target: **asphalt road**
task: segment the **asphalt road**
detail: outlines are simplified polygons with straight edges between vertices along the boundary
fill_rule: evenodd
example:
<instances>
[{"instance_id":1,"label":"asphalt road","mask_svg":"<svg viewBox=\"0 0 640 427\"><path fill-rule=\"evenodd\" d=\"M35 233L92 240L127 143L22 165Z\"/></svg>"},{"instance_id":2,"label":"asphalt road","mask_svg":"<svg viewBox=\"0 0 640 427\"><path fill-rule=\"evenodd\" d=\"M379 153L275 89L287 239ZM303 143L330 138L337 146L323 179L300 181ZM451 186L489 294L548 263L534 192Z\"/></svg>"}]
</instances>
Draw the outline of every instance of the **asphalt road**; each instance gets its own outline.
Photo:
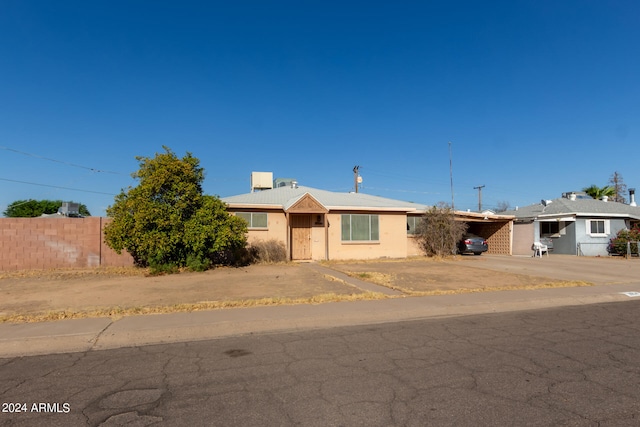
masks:
<instances>
[{"instance_id":1,"label":"asphalt road","mask_svg":"<svg viewBox=\"0 0 640 427\"><path fill-rule=\"evenodd\" d=\"M640 419L640 299L622 302L378 324L294 332L238 336L205 341L114 349L110 350L0 359L0 426L158 425L275 426L498 426L600 425L637 426ZM18 405L27 412L15 412Z\"/></svg>"}]
</instances>

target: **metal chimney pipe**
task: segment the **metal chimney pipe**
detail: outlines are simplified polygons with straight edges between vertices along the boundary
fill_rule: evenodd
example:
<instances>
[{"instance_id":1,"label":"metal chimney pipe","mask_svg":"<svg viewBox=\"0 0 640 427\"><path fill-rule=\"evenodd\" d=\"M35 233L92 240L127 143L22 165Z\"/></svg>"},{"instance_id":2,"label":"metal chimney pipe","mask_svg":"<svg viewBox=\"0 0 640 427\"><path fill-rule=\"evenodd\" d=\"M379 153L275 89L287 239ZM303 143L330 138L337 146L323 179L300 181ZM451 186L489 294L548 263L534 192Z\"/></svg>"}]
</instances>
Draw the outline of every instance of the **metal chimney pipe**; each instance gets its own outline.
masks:
<instances>
[{"instance_id":1,"label":"metal chimney pipe","mask_svg":"<svg viewBox=\"0 0 640 427\"><path fill-rule=\"evenodd\" d=\"M631 188L629 189L630 201L630 206L634 206L633 207L637 206L637 205L635 201L635 188Z\"/></svg>"}]
</instances>

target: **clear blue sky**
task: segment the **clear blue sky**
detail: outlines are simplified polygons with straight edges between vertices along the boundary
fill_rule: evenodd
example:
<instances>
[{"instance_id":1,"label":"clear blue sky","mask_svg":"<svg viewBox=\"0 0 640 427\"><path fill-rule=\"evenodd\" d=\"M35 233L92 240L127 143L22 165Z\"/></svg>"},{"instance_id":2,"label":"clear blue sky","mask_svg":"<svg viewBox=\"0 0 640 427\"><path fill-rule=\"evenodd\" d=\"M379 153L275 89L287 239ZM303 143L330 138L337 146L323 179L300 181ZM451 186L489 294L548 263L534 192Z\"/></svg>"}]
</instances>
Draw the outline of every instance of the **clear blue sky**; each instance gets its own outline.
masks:
<instances>
[{"instance_id":1,"label":"clear blue sky","mask_svg":"<svg viewBox=\"0 0 640 427\"><path fill-rule=\"evenodd\" d=\"M640 186L640 1L386 1L52 1L4 0L0 5L0 212L15 199L62 199L86 203L93 215L103 215L118 191L136 183L129 175L139 168L135 156L152 156L165 145L181 156L190 150L206 170L204 192L224 197L249 192L250 171L272 171L275 177L295 177L301 185L346 192L353 190L353 167L359 164L365 193L423 203L451 202L448 141L452 148L455 208L477 209L477 186L483 185L483 208L493 208L502 200L515 208L595 184L602 186L616 170L630 187Z\"/></svg>"}]
</instances>

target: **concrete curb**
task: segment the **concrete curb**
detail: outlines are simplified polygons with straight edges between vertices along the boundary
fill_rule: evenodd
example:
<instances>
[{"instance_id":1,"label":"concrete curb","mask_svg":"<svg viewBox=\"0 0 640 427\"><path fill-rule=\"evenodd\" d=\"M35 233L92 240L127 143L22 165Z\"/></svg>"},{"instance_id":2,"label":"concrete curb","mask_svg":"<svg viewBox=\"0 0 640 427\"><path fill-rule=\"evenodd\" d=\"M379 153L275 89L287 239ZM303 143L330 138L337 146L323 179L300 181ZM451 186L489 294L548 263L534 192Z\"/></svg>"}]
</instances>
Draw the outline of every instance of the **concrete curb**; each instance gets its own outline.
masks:
<instances>
[{"instance_id":1,"label":"concrete curb","mask_svg":"<svg viewBox=\"0 0 640 427\"><path fill-rule=\"evenodd\" d=\"M87 351L92 348L97 338L112 322L110 318L88 318L86 319L74 319L51 322L16 324L0 324L0 357L9 357L40 354Z\"/></svg>"}]
</instances>

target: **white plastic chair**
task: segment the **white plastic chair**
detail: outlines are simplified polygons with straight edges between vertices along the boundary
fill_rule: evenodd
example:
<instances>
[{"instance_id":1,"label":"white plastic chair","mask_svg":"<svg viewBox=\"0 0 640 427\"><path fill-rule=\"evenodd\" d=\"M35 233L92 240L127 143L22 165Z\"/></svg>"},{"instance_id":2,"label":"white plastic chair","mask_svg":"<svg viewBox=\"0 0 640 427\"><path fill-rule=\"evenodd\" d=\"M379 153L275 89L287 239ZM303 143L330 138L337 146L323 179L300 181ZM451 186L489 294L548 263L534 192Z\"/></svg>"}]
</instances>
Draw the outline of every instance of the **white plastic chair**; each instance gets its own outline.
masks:
<instances>
[{"instance_id":1,"label":"white plastic chair","mask_svg":"<svg viewBox=\"0 0 640 427\"><path fill-rule=\"evenodd\" d=\"M533 257L542 257L545 252L548 257L549 255L548 246L543 244L540 242L534 242L532 246L533 253Z\"/></svg>"}]
</instances>

